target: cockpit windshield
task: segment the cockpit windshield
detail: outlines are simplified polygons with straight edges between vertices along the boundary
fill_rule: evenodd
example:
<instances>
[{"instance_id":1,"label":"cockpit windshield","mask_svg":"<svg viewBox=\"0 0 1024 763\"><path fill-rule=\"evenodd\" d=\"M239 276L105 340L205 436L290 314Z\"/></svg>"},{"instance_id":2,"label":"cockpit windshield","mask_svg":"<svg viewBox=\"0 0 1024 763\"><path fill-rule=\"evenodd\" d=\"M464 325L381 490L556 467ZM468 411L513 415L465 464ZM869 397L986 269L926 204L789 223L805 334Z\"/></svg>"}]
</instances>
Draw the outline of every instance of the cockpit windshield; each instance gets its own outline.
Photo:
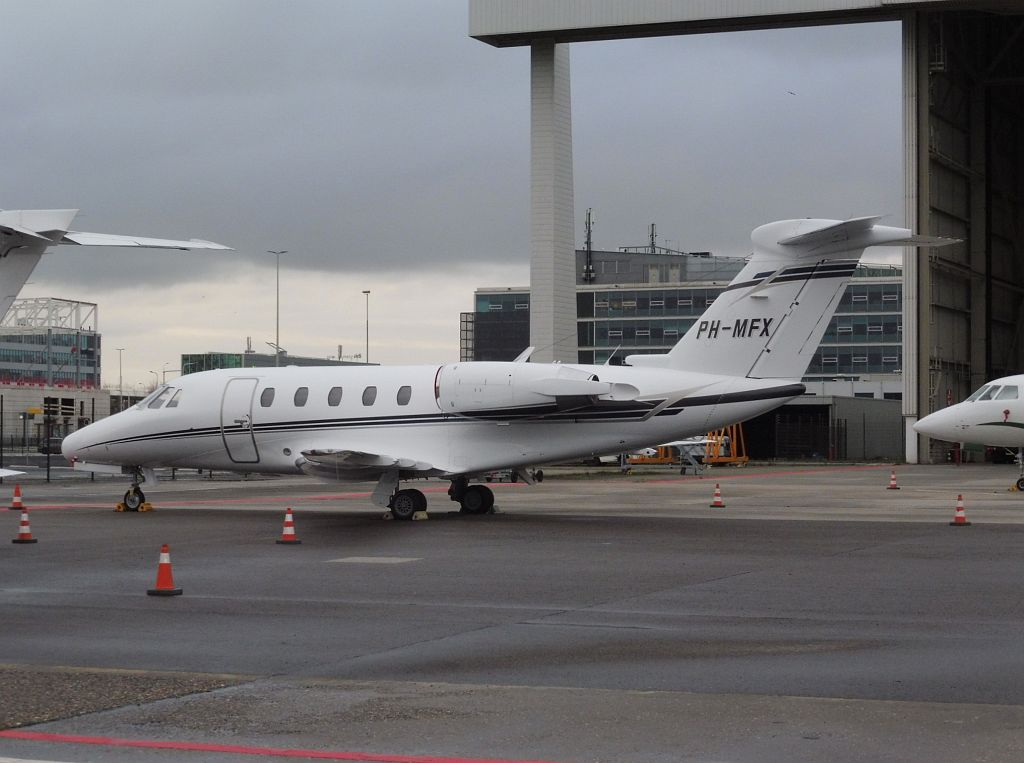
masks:
<instances>
[{"instance_id":1,"label":"cockpit windshield","mask_svg":"<svg viewBox=\"0 0 1024 763\"><path fill-rule=\"evenodd\" d=\"M972 402L979 399L983 394L987 393L992 385L983 385L983 386L970 395L964 402Z\"/></svg>"},{"instance_id":2,"label":"cockpit windshield","mask_svg":"<svg viewBox=\"0 0 1024 763\"><path fill-rule=\"evenodd\" d=\"M1018 399L1019 393L1019 389L1017 385L1010 385L989 384L984 385L967 398L966 402L994 400L1014 400Z\"/></svg>"},{"instance_id":3,"label":"cockpit windshield","mask_svg":"<svg viewBox=\"0 0 1024 763\"><path fill-rule=\"evenodd\" d=\"M167 385L161 385L152 393L139 402L135 407L139 410L154 409L158 409L165 406L169 408L175 407L179 404L181 390Z\"/></svg>"}]
</instances>

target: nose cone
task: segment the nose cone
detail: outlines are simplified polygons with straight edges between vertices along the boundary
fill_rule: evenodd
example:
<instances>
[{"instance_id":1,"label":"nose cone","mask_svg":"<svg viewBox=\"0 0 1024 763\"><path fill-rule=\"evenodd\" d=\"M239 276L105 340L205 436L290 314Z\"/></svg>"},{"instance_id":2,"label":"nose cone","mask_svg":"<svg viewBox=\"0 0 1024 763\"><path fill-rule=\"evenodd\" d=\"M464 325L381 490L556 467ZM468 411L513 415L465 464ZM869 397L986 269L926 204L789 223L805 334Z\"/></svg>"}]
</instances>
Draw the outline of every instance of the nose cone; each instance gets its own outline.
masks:
<instances>
[{"instance_id":1,"label":"nose cone","mask_svg":"<svg viewBox=\"0 0 1024 763\"><path fill-rule=\"evenodd\" d=\"M959 441L959 433L957 425L959 418L957 410L958 406L953 406L928 415L912 425L915 432L938 440Z\"/></svg>"},{"instance_id":2,"label":"nose cone","mask_svg":"<svg viewBox=\"0 0 1024 763\"><path fill-rule=\"evenodd\" d=\"M83 430L79 430L68 435L63 439L61 446L62 455L70 464L81 459L80 451L84 446L86 439L83 435Z\"/></svg>"}]
</instances>

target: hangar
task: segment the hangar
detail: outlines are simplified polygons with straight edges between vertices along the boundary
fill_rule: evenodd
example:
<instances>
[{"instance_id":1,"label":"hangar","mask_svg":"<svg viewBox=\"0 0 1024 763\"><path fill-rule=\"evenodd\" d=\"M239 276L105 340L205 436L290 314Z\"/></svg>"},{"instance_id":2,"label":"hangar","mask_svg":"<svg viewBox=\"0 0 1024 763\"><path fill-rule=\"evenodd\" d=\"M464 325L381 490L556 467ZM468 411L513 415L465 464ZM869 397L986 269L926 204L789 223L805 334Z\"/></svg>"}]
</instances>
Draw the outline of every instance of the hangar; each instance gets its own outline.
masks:
<instances>
[{"instance_id":1,"label":"hangar","mask_svg":"<svg viewBox=\"0 0 1024 763\"><path fill-rule=\"evenodd\" d=\"M906 224L920 234L961 238L961 244L940 249L907 250L904 256L903 357L903 415L907 462L940 461L947 446L918 436L911 427L920 417L965 397L985 380L1024 369L1024 6L1020 0L665 0L655 3L596 0L560 2L549 0L469 0L469 35L497 47L531 47L531 344L548 350L535 353L537 360L575 361L577 348L559 339L576 336L571 105L568 44L576 42L888 20L902 22L903 130Z\"/></svg>"}]
</instances>

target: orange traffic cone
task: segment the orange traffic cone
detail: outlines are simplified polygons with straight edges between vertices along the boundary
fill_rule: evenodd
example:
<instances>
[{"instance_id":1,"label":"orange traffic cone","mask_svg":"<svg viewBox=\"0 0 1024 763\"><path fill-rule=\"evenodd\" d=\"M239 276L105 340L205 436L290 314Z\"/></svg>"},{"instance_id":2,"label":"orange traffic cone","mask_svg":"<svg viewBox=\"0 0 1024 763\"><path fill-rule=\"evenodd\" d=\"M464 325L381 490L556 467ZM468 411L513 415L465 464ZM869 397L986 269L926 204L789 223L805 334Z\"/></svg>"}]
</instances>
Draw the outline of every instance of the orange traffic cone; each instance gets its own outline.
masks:
<instances>
[{"instance_id":1,"label":"orange traffic cone","mask_svg":"<svg viewBox=\"0 0 1024 763\"><path fill-rule=\"evenodd\" d=\"M300 544L301 540L297 538L295 533L294 522L291 508L289 506L286 510L282 534L281 538L275 542L279 544Z\"/></svg>"},{"instance_id":2,"label":"orange traffic cone","mask_svg":"<svg viewBox=\"0 0 1024 763\"><path fill-rule=\"evenodd\" d=\"M957 498L955 514L954 520L948 524L951 526L970 526L971 524L966 518L962 494L959 494Z\"/></svg>"},{"instance_id":3,"label":"orange traffic cone","mask_svg":"<svg viewBox=\"0 0 1024 763\"><path fill-rule=\"evenodd\" d=\"M182 589L174 587L172 568L169 555L169 545L163 544L161 548L156 583L156 587L147 591L147 595L158 596L173 596L182 594Z\"/></svg>"},{"instance_id":4,"label":"orange traffic cone","mask_svg":"<svg viewBox=\"0 0 1024 763\"><path fill-rule=\"evenodd\" d=\"M20 511L24 509L20 487L20 484L16 484L11 505L7 508L11 510L16 510Z\"/></svg>"},{"instance_id":5,"label":"orange traffic cone","mask_svg":"<svg viewBox=\"0 0 1024 763\"><path fill-rule=\"evenodd\" d=\"M713 496L713 501L710 505L711 508L725 508L725 505L723 501L720 488L719 483L716 483Z\"/></svg>"},{"instance_id":6,"label":"orange traffic cone","mask_svg":"<svg viewBox=\"0 0 1024 763\"><path fill-rule=\"evenodd\" d=\"M32 537L27 510L23 510L21 514L18 537L12 539L12 543L23 544L35 543L38 541Z\"/></svg>"},{"instance_id":7,"label":"orange traffic cone","mask_svg":"<svg viewBox=\"0 0 1024 763\"><path fill-rule=\"evenodd\" d=\"M895 472L894 470L891 470L890 480L887 489L892 490L898 490L900 489L897 483Z\"/></svg>"}]
</instances>

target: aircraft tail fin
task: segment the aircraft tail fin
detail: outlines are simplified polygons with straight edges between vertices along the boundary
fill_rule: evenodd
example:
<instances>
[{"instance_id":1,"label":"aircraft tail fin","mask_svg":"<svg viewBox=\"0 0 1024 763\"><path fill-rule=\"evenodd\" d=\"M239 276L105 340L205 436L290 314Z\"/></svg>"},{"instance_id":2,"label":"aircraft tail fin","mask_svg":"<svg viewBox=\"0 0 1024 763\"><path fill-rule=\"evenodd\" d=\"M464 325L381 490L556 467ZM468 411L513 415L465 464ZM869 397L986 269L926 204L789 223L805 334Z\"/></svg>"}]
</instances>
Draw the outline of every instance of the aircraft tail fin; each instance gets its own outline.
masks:
<instances>
[{"instance_id":1,"label":"aircraft tail fin","mask_svg":"<svg viewBox=\"0 0 1024 763\"><path fill-rule=\"evenodd\" d=\"M70 244L84 246L124 246L189 250L194 249L209 249L226 250L230 248L213 242L194 239L187 241L68 231L69 227L78 212L77 208L57 210L0 210L0 319L4 318L47 247L60 244Z\"/></svg>"},{"instance_id":2,"label":"aircraft tail fin","mask_svg":"<svg viewBox=\"0 0 1024 763\"><path fill-rule=\"evenodd\" d=\"M914 236L910 230L877 225L878 217L865 217L842 221L815 219L788 220L766 224L752 231L753 254L735 279L666 355L629 355L627 363L639 366L656 366L754 378L799 378L803 376L865 248L878 245L942 246L955 240Z\"/></svg>"}]
</instances>

